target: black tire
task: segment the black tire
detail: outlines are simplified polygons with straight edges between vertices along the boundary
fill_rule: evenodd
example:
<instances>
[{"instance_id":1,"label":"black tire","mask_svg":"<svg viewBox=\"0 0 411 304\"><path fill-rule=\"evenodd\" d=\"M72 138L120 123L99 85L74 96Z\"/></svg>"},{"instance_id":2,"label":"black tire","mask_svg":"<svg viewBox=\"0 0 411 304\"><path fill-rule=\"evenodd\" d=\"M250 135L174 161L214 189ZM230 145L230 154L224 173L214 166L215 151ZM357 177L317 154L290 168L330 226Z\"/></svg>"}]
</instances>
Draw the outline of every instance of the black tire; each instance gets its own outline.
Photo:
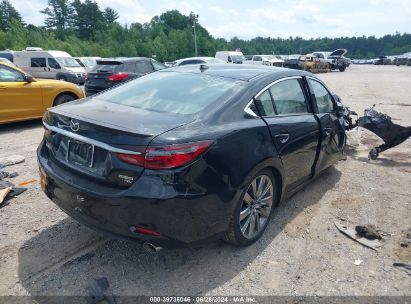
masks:
<instances>
[{"instance_id":1,"label":"black tire","mask_svg":"<svg viewBox=\"0 0 411 304\"><path fill-rule=\"evenodd\" d=\"M65 93L60 95L54 100L53 106L57 106L68 102L77 99L76 97L70 94Z\"/></svg>"},{"instance_id":2,"label":"black tire","mask_svg":"<svg viewBox=\"0 0 411 304\"><path fill-rule=\"evenodd\" d=\"M346 66L345 65L340 67L339 66L339 71L342 72L344 72L346 70Z\"/></svg>"},{"instance_id":3,"label":"black tire","mask_svg":"<svg viewBox=\"0 0 411 304\"><path fill-rule=\"evenodd\" d=\"M269 169L264 169L258 173L248 182L232 215L230 221L229 227L224 237L225 241L236 246L248 246L252 244L258 240L263 234L268 224L271 217L272 212L276 205L277 201L277 189L275 179L272 173ZM271 205L268 215L265 219L265 223L257 234L251 238L248 238L244 236L241 230L240 217L240 213L242 209L244 203L244 199L246 194L250 188L253 181L261 176L265 176L270 179L273 190L272 192Z\"/></svg>"}]
</instances>

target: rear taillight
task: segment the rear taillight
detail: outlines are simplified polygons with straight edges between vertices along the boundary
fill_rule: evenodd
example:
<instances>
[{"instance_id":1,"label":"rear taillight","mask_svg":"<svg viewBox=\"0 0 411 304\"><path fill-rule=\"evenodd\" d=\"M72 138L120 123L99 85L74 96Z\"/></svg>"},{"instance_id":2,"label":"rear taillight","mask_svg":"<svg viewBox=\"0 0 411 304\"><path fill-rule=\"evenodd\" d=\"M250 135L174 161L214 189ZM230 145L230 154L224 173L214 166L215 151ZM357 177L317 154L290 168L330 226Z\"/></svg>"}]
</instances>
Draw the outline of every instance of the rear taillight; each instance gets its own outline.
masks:
<instances>
[{"instance_id":1,"label":"rear taillight","mask_svg":"<svg viewBox=\"0 0 411 304\"><path fill-rule=\"evenodd\" d=\"M198 142L165 146L160 146L148 147L144 154L136 155L119 153L118 155L119 159L127 163L144 167L150 169L169 169L183 166L193 161L206 151L214 141L208 140Z\"/></svg>"},{"instance_id":2,"label":"rear taillight","mask_svg":"<svg viewBox=\"0 0 411 304\"><path fill-rule=\"evenodd\" d=\"M108 80L113 81L120 81L125 79L129 77L129 74L125 73L117 73L119 74L114 74L109 76L108 79Z\"/></svg>"}]
</instances>

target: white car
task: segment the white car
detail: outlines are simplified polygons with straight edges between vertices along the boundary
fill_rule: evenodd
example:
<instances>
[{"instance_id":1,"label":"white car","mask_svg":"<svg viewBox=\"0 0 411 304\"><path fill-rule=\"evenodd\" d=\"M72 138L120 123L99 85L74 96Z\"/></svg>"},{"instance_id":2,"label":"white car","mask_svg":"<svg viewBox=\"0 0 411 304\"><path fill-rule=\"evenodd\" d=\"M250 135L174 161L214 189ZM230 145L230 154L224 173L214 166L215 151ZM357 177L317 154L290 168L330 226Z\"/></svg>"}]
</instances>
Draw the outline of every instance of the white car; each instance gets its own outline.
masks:
<instances>
[{"instance_id":1,"label":"white car","mask_svg":"<svg viewBox=\"0 0 411 304\"><path fill-rule=\"evenodd\" d=\"M241 64L246 60L245 57L242 52L238 51L217 51L215 57L227 63L240 64Z\"/></svg>"},{"instance_id":2,"label":"white car","mask_svg":"<svg viewBox=\"0 0 411 304\"><path fill-rule=\"evenodd\" d=\"M223 64L227 63L219 59L212 57L191 57L189 58L185 58L177 60L173 62L173 66L191 65L200 64Z\"/></svg>"},{"instance_id":3,"label":"white car","mask_svg":"<svg viewBox=\"0 0 411 304\"><path fill-rule=\"evenodd\" d=\"M88 73L96 64L97 66L97 60L103 59L100 57L74 57L74 58Z\"/></svg>"},{"instance_id":4,"label":"white car","mask_svg":"<svg viewBox=\"0 0 411 304\"><path fill-rule=\"evenodd\" d=\"M284 60L278 55L253 55L251 59L244 62L245 63L247 64L262 65L274 66L281 67L284 65Z\"/></svg>"}]
</instances>

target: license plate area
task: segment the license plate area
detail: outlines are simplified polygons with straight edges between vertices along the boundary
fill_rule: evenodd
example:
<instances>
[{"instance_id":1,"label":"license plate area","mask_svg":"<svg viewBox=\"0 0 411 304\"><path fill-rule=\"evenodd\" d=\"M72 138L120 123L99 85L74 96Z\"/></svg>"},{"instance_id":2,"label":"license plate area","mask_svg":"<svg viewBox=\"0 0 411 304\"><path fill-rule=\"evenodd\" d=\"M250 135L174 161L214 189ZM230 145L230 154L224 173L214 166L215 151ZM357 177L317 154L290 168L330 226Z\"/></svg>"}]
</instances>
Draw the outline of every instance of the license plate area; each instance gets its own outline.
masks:
<instances>
[{"instance_id":1,"label":"license plate area","mask_svg":"<svg viewBox=\"0 0 411 304\"><path fill-rule=\"evenodd\" d=\"M68 143L68 146L66 158L67 161L76 165L89 167L93 167L94 159L94 149L95 149L94 145L75 140L68 140L67 145Z\"/></svg>"}]
</instances>

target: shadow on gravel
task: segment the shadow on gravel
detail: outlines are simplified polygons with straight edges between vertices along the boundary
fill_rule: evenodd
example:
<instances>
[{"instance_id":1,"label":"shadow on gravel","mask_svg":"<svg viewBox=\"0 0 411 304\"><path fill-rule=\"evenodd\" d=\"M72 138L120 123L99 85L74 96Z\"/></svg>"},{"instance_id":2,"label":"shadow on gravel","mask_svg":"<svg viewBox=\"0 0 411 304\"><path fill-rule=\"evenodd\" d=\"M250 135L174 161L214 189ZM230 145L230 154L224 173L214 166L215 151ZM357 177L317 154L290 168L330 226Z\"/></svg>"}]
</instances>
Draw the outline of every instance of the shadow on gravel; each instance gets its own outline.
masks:
<instances>
[{"instance_id":1,"label":"shadow on gravel","mask_svg":"<svg viewBox=\"0 0 411 304\"><path fill-rule=\"evenodd\" d=\"M214 243L198 248L187 248L175 250L165 250L155 255L145 252L139 243L129 242L105 238L68 218L41 232L26 242L19 250L18 256L19 270L19 279L28 294L33 296L56 295L87 295L87 286L91 279L106 276L110 286L106 294L123 295L198 295L206 293L226 283L230 294L241 294L242 287L237 283L229 283L232 279L241 273L282 231L284 227L306 208L316 204L327 191L331 189L340 178L341 172L332 167L312 183L277 208L267 229L261 240L248 248L236 248L221 242ZM44 298L38 298L40 303L47 302Z\"/></svg>"},{"instance_id":2,"label":"shadow on gravel","mask_svg":"<svg viewBox=\"0 0 411 304\"><path fill-rule=\"evenodd\" d=\"M25 131L29 129L33 129L37 128L42 125L42 120L40 119L35 119L37 120L32 120L20 122L4 124L5 125L0 125L0 134L4 132L7 133L13 133L17 134L21 132Z\"/></svg>"}]
</instances>

